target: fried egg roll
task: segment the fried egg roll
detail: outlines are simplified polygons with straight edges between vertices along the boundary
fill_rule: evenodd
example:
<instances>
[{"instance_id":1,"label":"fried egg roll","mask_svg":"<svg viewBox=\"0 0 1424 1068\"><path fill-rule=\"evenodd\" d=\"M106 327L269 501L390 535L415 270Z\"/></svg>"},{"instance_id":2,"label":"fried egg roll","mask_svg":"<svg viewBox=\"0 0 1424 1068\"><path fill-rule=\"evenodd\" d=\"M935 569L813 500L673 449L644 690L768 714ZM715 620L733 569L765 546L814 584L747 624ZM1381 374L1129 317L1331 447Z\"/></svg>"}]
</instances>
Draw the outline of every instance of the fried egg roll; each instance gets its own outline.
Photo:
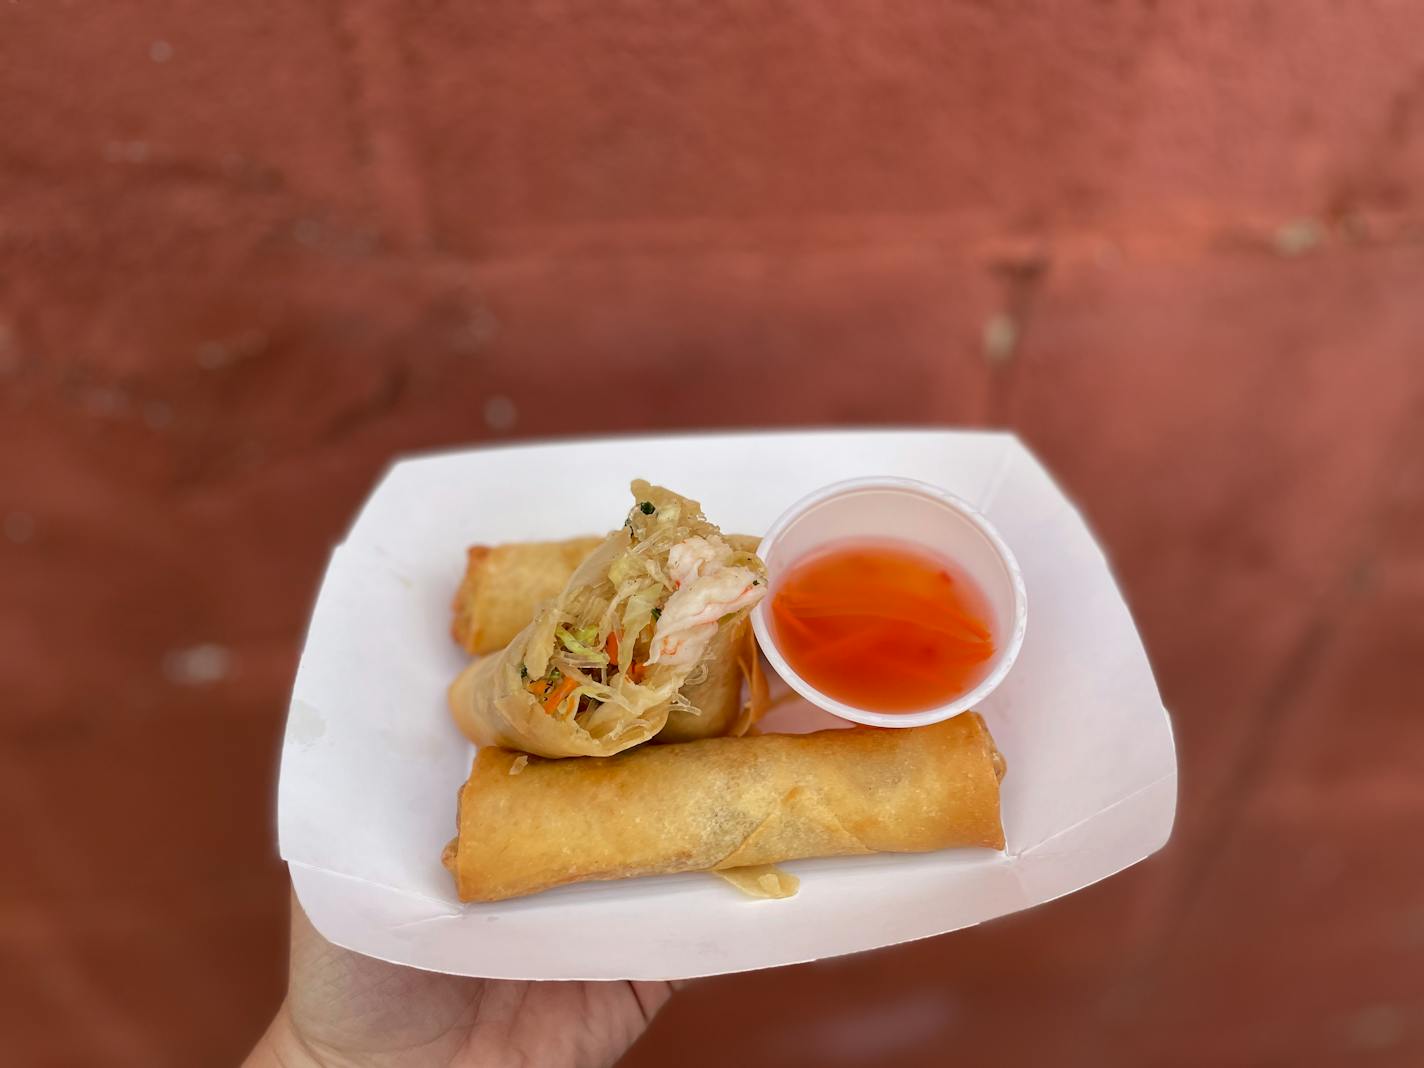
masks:
<instances>
[{"instance_id":1,"label":"fried egg roll","mask_svg":"<svg viewBox=\"0 0 1424 1068\"><path fill-rule=\"evenodd\" d=\"M530 621L542 603L558 595L578 567L605 539L586 536L550 542L518 542L492 546L474 545L467 550L467 569L453 600L452 638L472 654L486 654L503 649ZM655 739L662 743L743 733L758 717L766 697L760 680L751 676L759 670L749 619L745 615L720 629L706 651L700 669L695 669ZM754 554L759 540L751 535L725 535L726 542L737 552ZM743 681L751 686L744 700Z\"/></svg>"},{"instance_id":2,"label":"fried egg roll","mask_svg":"<svg viewBox=\"0 0 1424 1068\"><path fill-rule=\"evenodd\" d=\"M742 869L808 857L893 852L922 852L962 846L1004 848L998 793L1005 766L981 717L968 712L943 723L908 729L850 728L808 734L715 738L674 745L646 747L605 759L545 760L497 748L480 749L459 799L456 836L443 857L463 901L492 901L529 894L567 883L676 872Z\"/></svg>"},{"instance_id":3,"label":"fried egg roll","mask_svg":"<svg viewBox=\"0 0 1424 1068\"><path fill-rule=\"evenodd\" d=\"M753 553L733 547L703 515L697 502L637 479L631 486L635 502L623 527L606 537L576 569L556 597L537 608L532 620L500 651L472 663L451 685L448 704L454 721L471 740L549 757L610 755L646 741L663 729L670 714L694 711L681 689L712 682L711 659L731 636L742 635L748 613L766 592L766 567ZM738 656L726 661L737 672Z\"/></svg>"},{"instance_id":4,"label":"fried egg roll","mask_svg":"<svg viewBox=\"0 0 1424 1068\"><path fill-rule=\"evenodd\" d=\"M487 654L501 649L531 621L538 605L558 595L578 567L605 539L592 536L549 542L526 542L492 546L478 545L468 547L466 572L453 600L452 637L471 654Z\"/></svg>"},{"instance_id":5,"label":"fried egg roll","mask_svg":"<svg viewBox=\"0 0 1424 1068\"><path fill-rule=\"evenodd\" d=\"M583 536L555 541L514 542L496 545L471 545L467 550L467 568L452 601L451 635L456 642L472 655L483 655L503 649L530 621L541 603L558 595L577 568L605 539L597 536ZM736 550L755 553L759 538L731 533L724 538Z\"/></svg>"}]
</instances>

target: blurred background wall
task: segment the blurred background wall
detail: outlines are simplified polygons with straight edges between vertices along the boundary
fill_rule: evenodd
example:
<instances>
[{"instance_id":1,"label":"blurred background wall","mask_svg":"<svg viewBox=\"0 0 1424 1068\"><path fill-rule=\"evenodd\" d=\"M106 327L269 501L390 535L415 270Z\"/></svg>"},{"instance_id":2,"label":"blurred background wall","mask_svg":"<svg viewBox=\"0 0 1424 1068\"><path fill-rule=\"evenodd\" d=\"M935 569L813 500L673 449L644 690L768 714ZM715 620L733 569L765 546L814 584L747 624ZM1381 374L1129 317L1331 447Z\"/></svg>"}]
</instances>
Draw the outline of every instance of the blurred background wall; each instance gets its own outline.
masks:
<instances>
[{"instance_id":1,"label":"blurred background wall","mask_svg":"<svg viewBox=\"0 0 1424 1068\"><path fill-rule=\"evenodd\" d=\"M1072 898L968 932L851 959L699 983L665 1012L628 1064L717 1064L1400 1065L1424 1063L1424 685L1424 6L1404 0L1234 2L451 2L374 0L228 4L10 0L0 10L0 788L7 862L0 886L0 1003L10 1064L176 1066L235 1062L280 1000L287 887L273 848L275 758L304 622L329 549L387 461L406 450L590 433L833 424L1008 426L1024 436L1082 504L1110 551L1174 712L1183 771L1179 830L1159 858Z\"/></svg>"}]
</instances>

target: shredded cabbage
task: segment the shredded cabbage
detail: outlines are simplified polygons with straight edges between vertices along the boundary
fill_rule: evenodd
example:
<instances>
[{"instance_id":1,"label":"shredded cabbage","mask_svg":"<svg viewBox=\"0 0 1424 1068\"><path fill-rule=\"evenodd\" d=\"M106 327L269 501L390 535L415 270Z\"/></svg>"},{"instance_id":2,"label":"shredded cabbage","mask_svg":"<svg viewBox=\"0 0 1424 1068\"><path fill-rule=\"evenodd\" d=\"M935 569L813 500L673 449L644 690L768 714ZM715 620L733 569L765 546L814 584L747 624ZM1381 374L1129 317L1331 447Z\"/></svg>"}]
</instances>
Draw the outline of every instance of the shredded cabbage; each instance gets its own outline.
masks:
<instances>
[{"instance_id":1,"label":"shredded cabbage","mask_svg":"<svg viewBox=\"0 0 1424 1068\"><path fill-rule=\"evenodd\" d=\"M637 550L632 550L619 556L610 567L608 573L608 578L616 588L621 588L629 579L637 577L640 570L637 558L631 553Z\"/></svg>"},{"instance_id":2,"label":"shredded cabbage","mask_svg":"<svg viewBox=\"0 0 1424 1068\"><path fill-rule=\"evenodd\" d=\"M678 691L673 696L668 703L669 712L683 712L695 716L702 716L702 710L687 699L682 692Z\"/></svg>"},{"instance_id":3,"label":"shredded cabbage","mask_svg":"<svg viewBox=\"0 0 1424 1068\"><path fill-rule=\"evenodd\" d=\"M582 666L604 666L608 664L608 657L606 653L595 647L593 643L597 640L599 628L595 625L587 625L571 631L566 627L561 627L557 633L558 638L566 650L571 654L574 661Z\"/></svg>"},{"instance_id":4,"label":"shredded cabbage","mask_svg":"<svg viewBox=\"0 0 1424 1068\"><path fill-rule=\"evenodd\" d=\"M649 585L635 592L628 600L622 619L622 637L619 644L619 671L626 671L633 658L635 645L639 636L652 621L654 612L665 595L664 589L658 585Z\"/></svg>"}]
</instances>

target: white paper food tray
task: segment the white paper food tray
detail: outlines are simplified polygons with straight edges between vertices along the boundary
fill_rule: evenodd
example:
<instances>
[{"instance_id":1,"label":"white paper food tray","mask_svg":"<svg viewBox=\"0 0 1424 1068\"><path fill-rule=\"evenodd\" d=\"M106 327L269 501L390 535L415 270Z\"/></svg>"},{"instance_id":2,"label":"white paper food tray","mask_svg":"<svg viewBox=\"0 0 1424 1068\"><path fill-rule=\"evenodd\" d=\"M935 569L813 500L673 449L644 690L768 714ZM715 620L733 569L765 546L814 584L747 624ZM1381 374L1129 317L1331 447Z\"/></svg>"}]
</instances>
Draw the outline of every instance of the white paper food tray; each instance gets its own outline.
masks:
<instances>
[{"instance_id":1,"label":"white paper food tray","mask_svg":"<svg viewBox=\"0 0 1424 1068\"><path fill-rule=\"evenodd\" d=\"M940 934L1051 900L1111 875L1157 851L1170 835L1176 804L1176 761L1170 725L1138 635L1101 551L1074 507L1015 436L999 433L927 431L821 431L604 439L445 453L397 462L372 494L326 570L295 683L281 763L278 835L298 896L317 929L338 945L383 959L441 972L516 979L658 979L700 976L795 963ZM727 531L759 534L794 500L830 481L871 475L903 475L943 486L983 509L1018 555L1030 598L1029 626L1020 658L1005 682L980 708L1008 765L1001 796L1008 851L967 850L798 861L783 866L802 879L799 895L782 901L752 901L713 876L699 873L575 885L508 902L461 906L439 856L454 830L457 795L474 753L447 716L444 690L468 658L449 638L450 604L470 544L574 536L616 528L630 503L628 481L640 476L702 501L707 516ZM838 725L810 707L789 705L768 721L774 730Z\"/></svg>"}]
</instances>

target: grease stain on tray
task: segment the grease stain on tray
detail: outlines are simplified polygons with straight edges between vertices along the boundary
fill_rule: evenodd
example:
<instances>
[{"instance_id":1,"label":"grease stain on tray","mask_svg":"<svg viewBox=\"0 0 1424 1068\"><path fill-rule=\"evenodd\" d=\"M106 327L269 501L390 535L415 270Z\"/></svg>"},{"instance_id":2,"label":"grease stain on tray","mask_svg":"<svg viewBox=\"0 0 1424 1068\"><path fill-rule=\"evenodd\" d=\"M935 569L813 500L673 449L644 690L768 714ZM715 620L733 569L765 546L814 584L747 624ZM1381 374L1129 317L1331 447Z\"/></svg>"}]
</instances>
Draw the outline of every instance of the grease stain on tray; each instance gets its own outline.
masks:
<instances>
[{"instance_id":1,"label":"grease stain on tray","mask_svg":"<svg viewBox=\"0 0 1424 1068\"><path fill-rule=\"evenodd\" d=\"M287 729L288 738L293 742L304 747L310 747L326 733L326 722L321 712L313 706L304 701L296 700L291 705Z\"/></svg>"}]
</instances>

